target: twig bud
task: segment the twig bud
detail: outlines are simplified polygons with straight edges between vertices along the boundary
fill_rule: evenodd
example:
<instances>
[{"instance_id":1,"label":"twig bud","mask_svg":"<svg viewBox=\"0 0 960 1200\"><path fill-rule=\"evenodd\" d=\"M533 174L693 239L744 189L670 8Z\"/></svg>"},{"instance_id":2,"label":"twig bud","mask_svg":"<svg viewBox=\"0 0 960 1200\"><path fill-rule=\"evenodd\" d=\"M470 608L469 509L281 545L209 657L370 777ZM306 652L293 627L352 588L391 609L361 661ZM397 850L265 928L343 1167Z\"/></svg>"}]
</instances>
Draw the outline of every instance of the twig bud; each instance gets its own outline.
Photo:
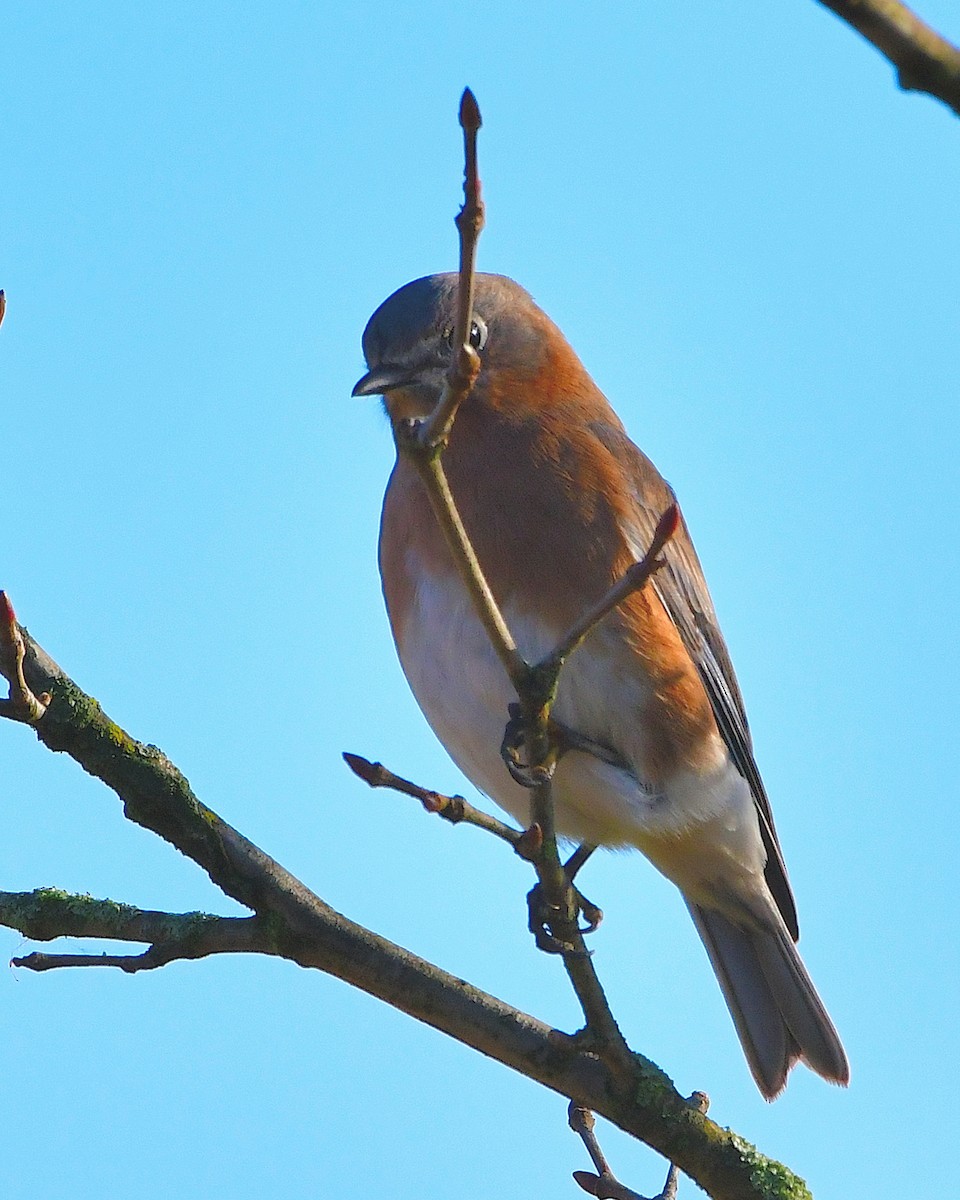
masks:
<instances>
[{"instance_id":1,"label":"twig bud","mask_svg":"<svg viewBox=\"0 0 960 1200\"><path fill-rule=\"evenodd\" d=\"M482 125L482 119L476 97L468 86L462 94L459 111L459 123L466 132L476 132Z\"/></svg>"}]
</instances>

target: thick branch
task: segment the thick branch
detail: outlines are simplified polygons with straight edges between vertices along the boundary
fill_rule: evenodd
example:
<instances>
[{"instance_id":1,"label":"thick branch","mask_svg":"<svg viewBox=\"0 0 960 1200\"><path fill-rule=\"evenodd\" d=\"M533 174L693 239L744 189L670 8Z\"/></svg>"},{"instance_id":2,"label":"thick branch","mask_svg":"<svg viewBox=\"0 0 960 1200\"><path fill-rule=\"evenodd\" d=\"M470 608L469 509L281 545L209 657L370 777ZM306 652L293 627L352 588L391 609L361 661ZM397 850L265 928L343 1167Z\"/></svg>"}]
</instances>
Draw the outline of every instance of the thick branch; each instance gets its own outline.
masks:
<instances>
[{"instance_id":1,"label":"thick branch","mask_svg":"<svg viewBox=\"0 0 960 1200\"><path fill-rule=\"evenodd\" d=\"M896 67L899 85L905 90L921 91L938 98L960 116L960 50L935 31L898 0L820 0L820 2L857 30L881 52Z\"/></svg>"},{"instance_id":2,"label":"thick branch","mask_svg":"<svg viewBox=\"0 0 960 1200\"><path fill-rule=\"evenodd\" d=\"M52 703L34 728L39 739L51 749L68 753L86 770L117 790L129 818L159 834L201 865L227 893L259 910L260 921L249 927L249 947L328 972L606 1117L674 1162L718 1200L770 1200L778 1195L798 1200L807 1194L795 1176L692 1108L653 1063L636 1054L630 1089L615 1095L608 1069L574 1040L346 919L196 799L183 776L158 749L140 744L107 717L95 700L84 693L21 628L25 644L24 673L34 692L50 691ZM83 916L56 892L33 893L33 902L39 906L30 918L45 939L62 934L128 939L134 910L104 901Z\"/></svg>"}]
</instances>

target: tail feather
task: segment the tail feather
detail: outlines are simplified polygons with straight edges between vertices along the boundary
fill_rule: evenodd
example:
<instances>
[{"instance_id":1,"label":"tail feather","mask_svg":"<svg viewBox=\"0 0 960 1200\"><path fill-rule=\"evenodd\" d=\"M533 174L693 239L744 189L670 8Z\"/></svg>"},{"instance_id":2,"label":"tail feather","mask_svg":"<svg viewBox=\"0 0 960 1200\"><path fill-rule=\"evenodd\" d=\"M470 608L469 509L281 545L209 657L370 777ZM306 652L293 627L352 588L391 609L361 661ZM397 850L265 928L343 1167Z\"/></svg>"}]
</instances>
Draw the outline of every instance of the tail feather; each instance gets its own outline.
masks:
<instances>
[{"instance_id":1,"label":"tail feather","mask_svg":"<svg viewBox=\"0 0 960 1200\"><path fill-rule=\"evenodd\" d=\"M849 1081L849 1069L842 1044L785 926L769 930L739 926L722 913L690 903L688 907L713 965L754 1079L765 1098L774 1099L784 1087L790 1068L800 1059L828 1081L843 1084Z\"/></svg>"}]
</instances>

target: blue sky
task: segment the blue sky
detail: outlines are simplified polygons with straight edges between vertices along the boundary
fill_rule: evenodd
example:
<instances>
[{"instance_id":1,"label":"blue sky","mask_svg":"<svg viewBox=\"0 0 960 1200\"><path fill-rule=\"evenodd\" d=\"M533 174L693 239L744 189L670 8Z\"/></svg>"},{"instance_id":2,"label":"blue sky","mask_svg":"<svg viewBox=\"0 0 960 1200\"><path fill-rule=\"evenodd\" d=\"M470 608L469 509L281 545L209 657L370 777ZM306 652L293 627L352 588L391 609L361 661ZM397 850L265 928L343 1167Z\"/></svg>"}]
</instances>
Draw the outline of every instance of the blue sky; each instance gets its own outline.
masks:
<instances>
[{"instance_id":1,"label":"blue sky","mask_svg":"<svg viewBox=\"0 0 960 1200\"><path fill-rule=\"evenodd\" d=\"M366 791L339 763L341 750L359 751L439 790L466 788L422 721L395 662L375 571L376 522L393 446L376 402L350 400L366 317L401 282L455 264L461 164L456 108L463 85L475 88L485 119L480 155L489 215L479 265L517 277L560 324L639 442L679 491L736 663L800 907L803 953L849 1048L854 1083L844 1093L799 1070L774 1106L758 1097L700 945L677 896L640 857L607 855L590 864L583 885L608 914L593 949L625 1034L688 1091L708 1091L713 1114L807 1177L819 1200L907 1193L959 1132L952 1104L932 1115L921 1097L950 1096L959 1052L957 906L958 426L960 124L939 103L898 92L887 64L813 0L766 6L723 0L690 12L671 3L422 5L49 4L8 7L0 23L5 101L0 276L9 304L0 344L5 490L0 577L33 635L132 734L163 747L204 800L348 915L541 1018L572 1028L576 1009L558 963L534 952L523 925L528 870L492 839L429 819L403 798ZM568 1173L589 1164L565 1123L564 1102L333 980L279 962L224 958L127 978L116 972L0 973L2 1192L12 1200L96 1197L430 1195L577 1195ZM233 911L192 863L123 819L115 796L18 727L0 724L0 888L54 885L158 908ZM648 1194L663 1182L656 1156L601 1125L604 1148L621 1178ZM924 0L924 16L960 41L960 15L951 0ZM0 930L0 960L25 952L23 939Z\"/></svg>"}]
</instances>

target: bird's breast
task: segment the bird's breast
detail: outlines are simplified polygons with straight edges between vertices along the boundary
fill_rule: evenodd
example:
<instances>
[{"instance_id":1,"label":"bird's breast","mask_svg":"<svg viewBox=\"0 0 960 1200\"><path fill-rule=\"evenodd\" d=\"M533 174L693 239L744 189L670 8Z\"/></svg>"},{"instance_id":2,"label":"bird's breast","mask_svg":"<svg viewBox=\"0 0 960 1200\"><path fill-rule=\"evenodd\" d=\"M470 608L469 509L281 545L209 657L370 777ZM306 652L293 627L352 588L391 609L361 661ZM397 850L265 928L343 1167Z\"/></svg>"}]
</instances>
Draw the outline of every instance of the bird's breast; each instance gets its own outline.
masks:
<instances>
[{"instance_id":1,"label":"bird's breast","mask_svg":"<svg viewBox=\"0 0 960 1200\"><path fill-rule=\"evenodd\" d=\"M557 770L554 792L558 831L569 837L609 845L638 845L656 860L655 843L662 834L671 842L712 814L716 799L708 788L677 790L685 799L678 805L670 796L675 780L725 769L726 757L718 738L697 741L696 754L682 755L675 746L665 753L661 735L670 718L660 680L647 669L618 621L606 621L569 660L562 677L554 716L580 735L612 750L630 766L624 770L580 750L566 753ZM443 545L435 538L432 512L415 498L422 490L403 474L393 479L385 503L381 536L381 568L385 598L401 664L412 690L431 727L467 778L523 824L529 822L529 792L514 782L501 759L500 748L514 691ZM498 596L507 623L525 659L535 662L553 647L566 628L514 593Z\"/></svg>"}]
</instances>

